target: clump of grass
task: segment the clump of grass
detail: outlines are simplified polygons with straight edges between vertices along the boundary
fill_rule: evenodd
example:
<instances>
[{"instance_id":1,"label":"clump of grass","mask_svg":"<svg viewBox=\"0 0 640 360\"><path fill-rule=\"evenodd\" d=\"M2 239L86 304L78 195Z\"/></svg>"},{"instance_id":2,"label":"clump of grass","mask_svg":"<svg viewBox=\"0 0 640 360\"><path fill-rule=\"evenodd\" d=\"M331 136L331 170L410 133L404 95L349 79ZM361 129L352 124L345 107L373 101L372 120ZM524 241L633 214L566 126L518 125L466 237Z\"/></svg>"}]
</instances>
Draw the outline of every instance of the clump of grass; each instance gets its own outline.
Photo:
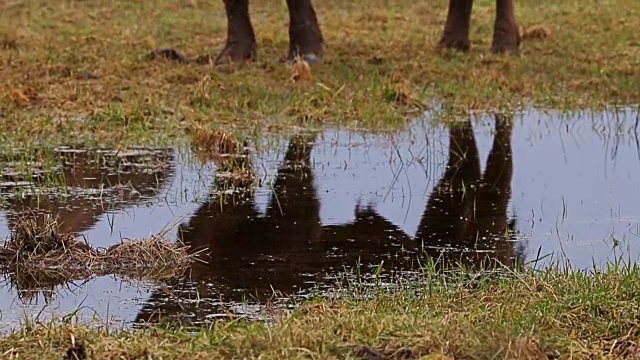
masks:
<instances>
[{"instance_id":1,"label":"clump of grass","mask_svg":"<svg viewBox=\"0 0 640 360\"><path fill-rule=\"evenodd\" d=\"M40 219L34 216L26 216L18 220L12 229L10 239L0 247L0 266L9 284L20 291L24 298L30 298L39 291L43 291L46 296L52 294L55 287L73 281L111 274L139 280L160 281L173 278L184 273L196 254L189 254L187 246L165 240L161 234L144 239L131 239L104 249L94 249L85 241L81 241L71 234L61 232L57 220L48 214Z\"/></svg>"},{"instance_id":2,"label":"clump of grass","mask_svg":"<svg viewBox=\"0 0 640 360\"><path fill-rule=\"evenodd\" d=\"M184 272L190 263L190 259L193 254L188 253L188 247L182 246L176 243L167 241L160 236L151 236L153 237L142 239L133 239L119 243L108 248L104 253L99 253L102 260L102 270L121 275L124 277L132 277L131 274L135 274L135 279L150 279L159 280L172 278Z\"/></svg>"},{"instance_id":3,"label":"clump of grass","mask_svg":"<svg viewBox=\"0 0 640 360\"><path fill-rule=\"evenodd\" d=\"M290 79L295 82L300 81L311 81L313 77L309 63L299 56L296 56L293 62L291 69L291 74Z\"/></svg>"},{"instance_id":4,"label":"clump of grass","mask_svg":"<svg viewBox=\"0 0 640 360\"><path fill-rule=\"evenodd\" d=\"M534 39L544 39L551 36L551 29L545 25L541 24L539 25L533 25L527 28L521 30L521 37L523 40Z\"/></svg>"},{"instance_id":5,"label":"clump of grass","mask_svg":"<svg viewBox=\"0 0 640 360\"><path fill-rule=\"evenodd\" d=\"M187 133L191 138L192 149L196 152L203 162L219 159L223 155L237 155L243 153L246 145L236 139L228 133L221 130L212 131L202 126L192 127L186 129Z\"/></svg>"},{"instance_id":6,"label":"clump of grass","mask_svg":"<svg viewBox=\"0 0 640 360\"><path fill-rule=\"evenodd\" d=\"M397 103L401 106L405 107L407 111L414 110L425 111L430 107L426 103L419 98L412 89L411 85L406 82L400 80L395 83L393 87L388 87L384 95L384 100Z\"/></svg>"},{"instance_id":7,"label":"clump of grass","mask_svg":"<svg viewBox=\"0 0 640 360\"><path fill-rule=\"evenodd\" d=\"M10 240L0 249L0 260L4 263L16 265L21 264L31 267L50 267L74 268L78 267L79 262L83 263L94 258L98 253L87 244L77 240L72 234L63 233L59 229L59 224L53 216L46 214L42 219L35 216L26 216L17 220L11 232Z\"/></svg>"},{"instance_id":8,"label":"clump of grass","mask_svg":"<svg viewBox=\"0 0 640 360\"><path fill-rule=\"evenodd\" d=\"M214 162L218 168L216 172L216 178L223 178L227 184L231 183L238 187L246 187L252 183L255 177L255 172L252 166L249 155L249 150L245 141L240 141L232 135L219 129L212 131L202 126L198 126L194 128L188 128L187 132L191 138L191 147L194 152L201 163Z\"/></svg>"}]
</instances>

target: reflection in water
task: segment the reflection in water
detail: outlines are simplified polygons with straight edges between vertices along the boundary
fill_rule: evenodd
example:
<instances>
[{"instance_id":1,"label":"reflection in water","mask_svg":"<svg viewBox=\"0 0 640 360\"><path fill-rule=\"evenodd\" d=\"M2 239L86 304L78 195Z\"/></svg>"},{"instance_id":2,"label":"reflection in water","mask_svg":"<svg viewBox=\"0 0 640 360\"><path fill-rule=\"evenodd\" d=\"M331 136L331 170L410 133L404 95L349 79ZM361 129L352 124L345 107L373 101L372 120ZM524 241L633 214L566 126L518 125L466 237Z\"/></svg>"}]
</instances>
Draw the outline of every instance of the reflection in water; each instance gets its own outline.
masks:
<instances>
[{"instance_id":1,"label":"reflection in water","mask_svg":"<svg viewBox=\"0 0 640 360\"><path fill-rule=\"evenodd\" d=\"M541 268L557 260L568 260L577 268L587 268L620 258L640 260L640 189L635 181L640 175L636 108L616 112L566 117L529 110L513 124L505 118L482 117L473 127L466 121L448 129L425 118L412 122L409 131L386 137L331 130L315 135L300 135L289 138L282 155L279 144L251 159L265 185L228 192L229 178L214 176L215 163L193 166L190 152L143 151L136 156L131 152L103 152L101 161L94 151L87 153L66 150L59 153L65 165L52 168L70 187L47 186L46 173L33 180L20 175L19 164L2 155L0 238L8 236L8 220L29 207L58 214L69 232L83 233L93 246L109 246L125 237L145 237L178 222L167 235L208 250L207 264L196 263L185 277L163 289L155 285L122 282L120 278L99 277L66 289L57 286L54 300L44 309L37 303L21 304L14 289L0 284L0 332L21 322L23 311L32 314L68 314L84 306L83 317L94 315L116 317L119 321L178 320L196 322L233 311L243 314L264 310L265 299L290 304L281 294L293 294L295 300L309 295L311 286L318 286L323 294L331 294L335 283L351 276L345 269L360 264L367 274L383 261L385 270L377 280L383 283L399 272L412 277L410 270L432 258L443 268L458 260L471 267L494 260L510 268L523 259ZM14 184L25 179L36 186ZM518 241L514 240L517 214ZM239 303L246 297L250 305Z\"/></svg>"},{"instance_id":2,"label":"reflection in water","mask_svg":"<svg viewBox=\"0 0 640 360\"><path fill-rule=\"evenodd\" d=\"M514 266L513 225L507 218L507 207L511 194L512 164L511 140L513 119L500 115L495 118L496 134L484 174L481 174L479 152L470 120L450 127L449 158L446 171L427 203L415 237L408 234L370 207L355 209L355 221L345 224L323 226L320 220L320 204L314 182L311 160L311 151L315 136L292 136L283 163L276 177L271 198L264 216L259 213L251 193L247 191L228 193L216 191L179 230L182 241L196 250L208 248L207 264L198 263L190 269L189 283L175 286L172 290L190 292L184 287L195 285L201 298L209 296L208 291L212 285L223 300L241 302L245 296L253 296L262 301L276 292L287 295L323 282L322 275L326 272L335 272L359 263L366 267L385 261L385 267L403 271L411 270L427 254L441 265L448 266L461 262L470 267L486 267L498 262L506 266ZM208 313L215 313L204 303L186 305L183 298L167 297L166 292L158 292L138 316L137 321L156 321L160 318L191 314L189 321L200 321Z\"/></svg>"},{"instance_id":3,"label":"reflection in water","mask_svg":"<svg viewBox=\"0 0 640 360\"><path fill-rule=\"evenodd\" d=\"M509 221L507 214L507 208L511 195L511 184L513 172L512 147L511 141L513 129L513 121L501 115L496 115L494 141L487 160L485 172L481 174L480 158L471 122L467 120L459 126L451 127L448 162L444 175L432 193L420 223L417 237L424 242L425 247L442 248L445 261L452 260L459 261L468 266L480 263L488 264L495 260L500 261L503 265L514 266L514 234L515 220Z\"/></svg>"},{"instance_id":4,"label":"reflection in water","mask_svg":"<svg viewBox=\"0 0 640 360\"><path fill-rule=\"evenodd\" d=\"M28 169L33 173L40 174L32 180L27 172L3 172L2 177L5 183L19 184L27 180L31 180L26 187L24 195L8 197L3 207L6 209L10 227L20 217L37 209L36 214L41 217L45 214L51 214L58 219L61 231L78 234L91 228L103 213L110 211L116 211L154 197L172 174L174 157L173 150L147 150L97 151L77 150L62 148L53 151L61 166L52 168L52 174L47 174L41 169ZM49 194L38 192L40 187L46 187L48 182L55 182L57 177L65 188Z\"/></svg>"},{"instance_id":5,"label":"reflection in water","mask_svg":"<svg viewBox=\"0 0 640 360\"><path fill-rule=\"evenodd\" d=\"M2 206L5 211L9 228L13 227L20 218L26 215L34 216L41 222L47 214L51 214L58 222L60 231L79 235L95 225L102 215L109 211L116 211L149 199L156 195L172 173L173 151L159 150L95 151L64 149L55 149L54 155L61 166L54 166L50 169L34 168L17 171L6 166L0 174L5 190L13 191L13 196L7 196ZM45 303L49 302L64 278L46 273L22 274L14 273L5 278L8 286L16 288L19 298L26 302L37 302L39 294L43 296ZM42 191L56 181L61 179L59 193Z\"/></svg>"}]
</instances>

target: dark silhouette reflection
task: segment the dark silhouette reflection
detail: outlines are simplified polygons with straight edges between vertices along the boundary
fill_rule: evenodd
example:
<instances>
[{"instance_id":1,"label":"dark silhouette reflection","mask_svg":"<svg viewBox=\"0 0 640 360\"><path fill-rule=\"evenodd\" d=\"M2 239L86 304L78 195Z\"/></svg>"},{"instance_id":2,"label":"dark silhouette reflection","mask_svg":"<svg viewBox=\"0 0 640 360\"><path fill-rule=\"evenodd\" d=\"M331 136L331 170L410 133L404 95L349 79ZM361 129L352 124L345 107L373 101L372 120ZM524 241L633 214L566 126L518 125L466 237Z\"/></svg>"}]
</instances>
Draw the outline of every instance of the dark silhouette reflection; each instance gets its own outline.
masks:
<instances>
[{"instance_id":1,"label":"dark silhouette reflection","mask_svg":"<svg viewBox=\"0 0 640 360\"><path fill-rule=\"evenodd\" d=\"M411 253L421 253L433 259L437 268L441 269L462 265L469 269L489 269L499 266L513 267L523 260L515 247L515 219L508 218L507 209L511 196L511 185L513 170L512 142L513 120L500 114L495 116L495 132L493 144L488 157L485 172L481 172L480 156L470 119L449 127L450 140L446 170L429 197L415 236L412 240L399 228L370 208L358 211L356 221L350 224L331 227L334 235L331 240L339 242L349 239L357 239L356 243L387 245L391 242L401 245ZM361 254L365 259L373 261L381 255L377 250L383 250L374 245Z\"/></svg>"},{"instance_id":2,"label":"dark silhouette reflection","mask_svg":"<svg viewBox=\"0 0 640 360\"><path fill-rule=\"evenodd\" d=\"M136 322L157 322L179 317L183 322L202 321L204 316L224 312L224 303L241 301L252 297L260 302L273 295L274 290L286 294L331 281L325 275L334 275L358 263L365 267L378 264L383 260L387 269L410 270L427 255L434 258L441 267L461 262L468 266L477 266L489 259L494 259L506 266L514 266L513 222L507 218L507 207L511 195L512 161L511 144L512 120L496 115L496 133L485 173L481 173L478 150L470 120L450 128L449 158L446 172L431 194L415 237L408 235L397 226L380 215L372 207L356 208L355 220L347 224L323 226L320 221L320 205L315 188L310 156L314 136L293 136L289 143L284 163L277 173L272 196L265 216L260 215L250 192L221 193L216 191L179 230L182 241L196 250L207 248L206 264L195 263L188 272L190 282L172 285L174 293L185 292L194 298L196 288L200 297L214 297L217 301L202 302L193 306L164 292L157 291L138 315Z\"/></svg>"},{"instance_id":3,"label":"dark silhouette reflection","mask_svg":"<svg viewBox=\"0 0 640 360\"><path fill-rule=\"evenodd\" d=\"M308 256L306 251L313 242L317 242L320 237L319 203L313 185L313 175L310 162L310 156L313 137L298 136L291 139L284 161L284 165L278 173L273 187L273 191L265 217L259 213L251 193L245 189L238 189L234 193L218 192L199 208L187 224L182 224L178 230L181 240L196 251L205 248L209 250L205 259L210 264L204 265L197 262L191 272L192 279L196 281L208 280L212 277L218 278L232 288L244 288L268 290L271 282L296 282L288 279L301 276L291 269L295 267L297 255ZM227 189L226 183L218 183L218 189Z\"/></svg>"},{"instance_id":4,"label":"dark silhouette reflection","mask_svg":"<svg viewBox=\"0 0 640 360\"><path fill-rule=\"evenodd\" d=\"M173 150L137 150L107 151L62 149L54 152L55 159L61 166L49 172L37 171L39 176L29 177L23 172L2 174L1 181L10 182L28 181L30 185L20 186L25 190L45 191L40 195L29 192L25 195L7 197L1 206L6 212L10 228L21 217L28 214L41 217L48 213L57 218L61 231L78 234L90 229L104 213L124 208L154 197L174 172L174 157ZM8 193L19 191L5 186L1 191ZM63 199L59 194L67 192ZM47 188L55 190L49 192Z\"/></svg>"},{"instance_id":5,"label":"dark silhouette reflection","mask_svg":"<svg viewBox=\"0 0 640 360\"><path fill-rule=\"evenodd\" d=\"M23 216L35 217L39 221L43 221L46 214L52 214L59 224L59 231L78 235L94 226L102 215L108 211L121 209L154 198L174 172L174 150L129 150L117 151L73 150L66 149L55 151L54 155L57 165L51 169L35 168L25 171L9 171L3 168L0 178L4 200L0 208L4 209L8 222L9 228L13 228ZM17 291L19 299L24 302L37 301L40 293L47 303L61 287L71 280L61 276L45 272L28 272L8 270L13 272L5 275L5 282ZM17 196L15 191L28 191L25 195ZM4 163L12 164L11 159L5 158ZM16 163L24 163L24 159L19 159ZM97 239L87 239L93 243ZM26 183L18 186L20 182Z\"/></svg>"},{"instance_id":6,"label":"dark silhouette reflection","mask_svg":"<svg viewBox=\"0 0 640 360\"><path fill-rule=\"evenodd\" d=\"M488 157L485 172L481 174L480 158L472 126L469 120L450 128L449 158L445 174L432 193L422 217L416 237L423 241L425 247L445 251L441 259L449 266L452 262L461 263L469 267L479 266L489 267L492 259L510 267L514 266L514 249L513 245L515 220L510 220L507 215L507 209L511 196L511 185L513 170L511 139L513 128L513 121L501 115L496 115L494 141Z\"/></svg>"}]
</instances>

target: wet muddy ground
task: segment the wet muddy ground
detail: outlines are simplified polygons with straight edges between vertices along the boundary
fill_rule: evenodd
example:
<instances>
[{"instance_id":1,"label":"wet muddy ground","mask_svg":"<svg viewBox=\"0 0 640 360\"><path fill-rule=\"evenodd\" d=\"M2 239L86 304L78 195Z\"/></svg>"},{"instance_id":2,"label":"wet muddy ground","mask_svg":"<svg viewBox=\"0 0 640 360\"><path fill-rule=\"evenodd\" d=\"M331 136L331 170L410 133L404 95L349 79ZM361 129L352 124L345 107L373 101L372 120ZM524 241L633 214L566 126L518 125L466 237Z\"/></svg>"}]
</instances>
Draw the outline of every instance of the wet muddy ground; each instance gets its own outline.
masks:
<instances>
[{"instance_id":1,"label":"wet muddy ground","mask_svg":"<svg viewBox=\"0 0 640 360\"><path fill-rule=\"evenodd\" d=\"M112 277L100 277L46 289L16 287L8 273L0 290L0 331L19 325L26 315L44 319L51 314L65 315L76 311L85 316L129 324L170 319L191 323L226 316L228 312L259 317L262 309L280 304L288 306L313 292L330 293L342 279L355 277L354 272L369 273L383 262L383 277L414 272L430 257L441 269L458 260L471 268L490 258L509 268L518 262L540 267L567 260L580 269L621 258L635 262L640 255L640 190L636 180L640 174L640 148L637 135L638 110L622 110L616 113L570 115L530 111L513 119L489 116L454 128L432 124L428 117L414 121L409 132L390 135L363 135L336 130L273 139L265 151L251 158L259 179L257 188L242 189L225 177L215 177L215 163L200 164L188 149L153 150L135 149L124 152L102 152L59 149L56 155L64 165L32 164L25 166L18 155L4 157L1 182L0 238L8 238L11 224L25 212L50 212L59 216L63 230L84 235L93 246L109 247L123 238L146 237L170 227L169 238L178 238L197 249L207 248L202 263L194 264L184 278L163 284L128 281Z\"/></svg>"}]
</instances>

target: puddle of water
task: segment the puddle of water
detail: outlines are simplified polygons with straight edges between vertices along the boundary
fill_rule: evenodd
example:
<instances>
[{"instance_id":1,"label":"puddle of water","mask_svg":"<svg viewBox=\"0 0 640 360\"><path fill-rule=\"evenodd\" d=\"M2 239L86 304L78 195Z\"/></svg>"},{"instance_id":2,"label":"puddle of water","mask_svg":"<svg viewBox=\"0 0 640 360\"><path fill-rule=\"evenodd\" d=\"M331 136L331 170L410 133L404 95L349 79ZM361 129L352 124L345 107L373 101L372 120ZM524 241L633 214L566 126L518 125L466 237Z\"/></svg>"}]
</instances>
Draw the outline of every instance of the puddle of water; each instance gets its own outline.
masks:
<instances>
[{"instance_id":1,"label":"puddle of water","mask_svg":"<svg viewBox=\"0 0 640 360\"><path fill-rule=\"evenodd\" d=\"M426 255L452 261L461 259L469 266L489 257L511 267L516 259L533 262L538 255L554 254L535 262L541 268L562 257L581 269L622 256L635 261L640 255L640 208L637 201L640 191L633 180L639 176L640 150L637 136L638 112L629 110L611 114L566 117L530 111L510 125L490 117L452 129L422 119L414 123L410 132L388 136L366 136L339 131L280 139L275 146L253 161L262 182L252 193L220 193L214 184L215 165L195 166L188 151L145 151L140 154L102 154L107 160L96 162L94 153L64 151L65 156L75 155L77 160L51 169L65 175L66 190L15 187L26 180L14 167L4 179L2 217L0 221L0 237L7 238L10 223L27 209L41 209L61 216L64 230L81 233L95 246L110 246L124 237L143 237L157 233L177 222L168 234L198 248L209 247L208 264L196 264L189 270L189 281L177 281L163 286L125 282L113 277L101 277L57 291L46 306L41 293L28 301L20 299L19 292L6 285L0 290L1 323L16 326L24 314L67 314L82 306L81 313L128 323L157 320L159 315L194 323L223 316L227 310L256 318L267 301L288 304L283 298L293 295L304 297L315 286L328 291L358 262L367 270L384 261L385 274L410 272Z\"/></svg>"}]
</instances>

